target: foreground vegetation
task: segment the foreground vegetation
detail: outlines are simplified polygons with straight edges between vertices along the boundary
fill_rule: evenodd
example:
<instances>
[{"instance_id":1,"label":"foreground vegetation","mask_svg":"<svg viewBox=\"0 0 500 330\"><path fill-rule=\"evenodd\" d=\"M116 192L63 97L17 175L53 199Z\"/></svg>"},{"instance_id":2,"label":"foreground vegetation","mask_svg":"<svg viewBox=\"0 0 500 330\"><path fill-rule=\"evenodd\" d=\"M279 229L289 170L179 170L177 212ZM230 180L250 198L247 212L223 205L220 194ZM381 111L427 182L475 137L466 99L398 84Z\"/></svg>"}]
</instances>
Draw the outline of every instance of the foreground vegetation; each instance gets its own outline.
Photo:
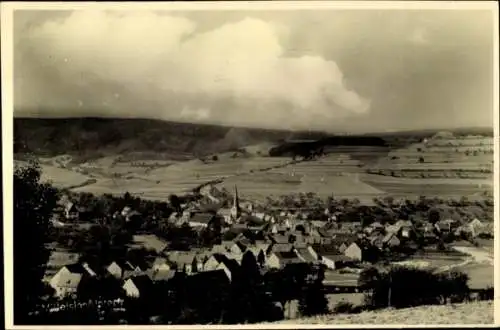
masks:
<instances>
[{"instance_id":1,"label":"foreground vegetation","mask_svg":"<svg viewBox=\"0 0 500 330\"><path fill-rule=\"evenodd\" d=\"M422 306L403 309L386 309L374 311L368 311L357 314L332 314L282 321L279 323L308 324L358 324L381 325L389 324L400 325L419 325L426 324L431 325L458 324L462 325L469 324L492 324L494 321L494 306L493 301L481 301L479 302L463 303L459 304Z\"/></svg>"}]
</instances>

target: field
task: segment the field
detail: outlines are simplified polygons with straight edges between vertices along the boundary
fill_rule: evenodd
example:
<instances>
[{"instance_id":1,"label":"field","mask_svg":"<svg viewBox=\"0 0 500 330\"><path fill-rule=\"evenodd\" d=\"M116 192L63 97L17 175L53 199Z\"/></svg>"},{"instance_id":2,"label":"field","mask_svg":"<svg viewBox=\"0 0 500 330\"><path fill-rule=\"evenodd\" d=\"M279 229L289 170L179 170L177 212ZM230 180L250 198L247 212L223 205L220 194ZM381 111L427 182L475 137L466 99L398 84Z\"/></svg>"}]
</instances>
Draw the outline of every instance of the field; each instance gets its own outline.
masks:
<instances>
[{"instance_id":1,"label":"field","mask_svg":"<svg viewBox=\"0 0 500 330\"><path fill-rule=\"evenodd\" d=\"M390 309L378 311L363 312L359 314L332 314L308 318L295 319L272 323L275 324L333 324L337 325L346 324L351 324L383 325L387 324L400 325L420 325L424 324L429 325L454 324L490 324L494 323L494 310L493 301L477 302L451 305L433 306L421 306L413 308L401 309Z\"/></svg>"},{"instance_id":2,"label":"field","mask_svg":"<svg viewBox=\"0 0 500 330\"><path fill-rule=\"evenodd\" d=\"M68 153L42 157L43 179L52 181L56 186L69 188L82 192L121 194L127 192L148 199L164 199L170 194L180 194L190 191L200 185L215 180L221 180L220 186L231 190L236 185L244 198L261 200L266 197L301 192L314 192L323 197L358 198L362 203L371 204L374 198L389 195L396 197L413 198L421 196L482 198L482 194L493 191L493 139L488 136L467 135L456 137L448 133L441 133L433 136L423 132L403 135L380 135L388 142L388 146L357 146L327 145L324 149L326 155L314 160L304 160L292 161L292 157L268 157L269 150L278 144L271 137L282 139L291 134L284 132L248 131L236 129L209 127L196 127L182 124L162 123L142 123L152 127L148 133L141 133L137 140L131 140L139 129L133 121L121 121L116 128L129 140L116 141L118 147L114 149L109 145L102 149L102 156L92 158L71 154L72 147L68 146ZM38 127L36 122L26 122L25 139L32 139L32 131L38 129L57 133L57 123ZM101 126L106 127L106 120L95 120L85 128L79 128L74 132ZM108 139L108 134L104 130L91 136ZM158 140L154 148L150 145L158 135ZM176 145L170 145L160 142L169 140ZM185 141L173 133L184 135ZM200 134L206 134L205 138L196 138ZM165 133L161 133L160 127L165 127ZM40 141L31 141L35 146ZM200 154L199 147L206 151Z\"/></svg>"}]
</instances>

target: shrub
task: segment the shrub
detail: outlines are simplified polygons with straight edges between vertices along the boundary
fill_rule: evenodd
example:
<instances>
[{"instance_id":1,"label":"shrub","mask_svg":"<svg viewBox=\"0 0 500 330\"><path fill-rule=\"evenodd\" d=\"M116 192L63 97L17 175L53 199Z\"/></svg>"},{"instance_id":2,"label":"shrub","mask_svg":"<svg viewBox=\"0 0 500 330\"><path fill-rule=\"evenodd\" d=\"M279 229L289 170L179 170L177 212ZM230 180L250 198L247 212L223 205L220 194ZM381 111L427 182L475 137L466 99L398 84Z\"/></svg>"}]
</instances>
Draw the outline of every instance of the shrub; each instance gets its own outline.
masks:
<instances>
[{"instance_id":1,"label":"shrub","mask_svg":"<svg viewBox=\"0 0 500 330\"><path fill-rule=\"evenodd\" d=\"M344 301L341 301L334 306L333 312L337 314L345 314L358 313L361 311L361 307L357 306L354 306L352 303Z\"/></svg>"},{"instance_id":2,"label":"shrub","mask_svg":"<svg viewBox=\"0 0 500 330\"><path fill-rule=\"evenodd\" d=\"M361 276L364 282L362 284L367 291L365 295L365 304L370 308L384 308L389 306L399 308L437 304L450 300L454 302L458 302L466 300L469 295L469 289L467 285L468 278L466 274L457 272L435 274L432 271L413 268L399 267L395 267L383 273L373 270L365 271Z\"/></svg>"}]
</instances>

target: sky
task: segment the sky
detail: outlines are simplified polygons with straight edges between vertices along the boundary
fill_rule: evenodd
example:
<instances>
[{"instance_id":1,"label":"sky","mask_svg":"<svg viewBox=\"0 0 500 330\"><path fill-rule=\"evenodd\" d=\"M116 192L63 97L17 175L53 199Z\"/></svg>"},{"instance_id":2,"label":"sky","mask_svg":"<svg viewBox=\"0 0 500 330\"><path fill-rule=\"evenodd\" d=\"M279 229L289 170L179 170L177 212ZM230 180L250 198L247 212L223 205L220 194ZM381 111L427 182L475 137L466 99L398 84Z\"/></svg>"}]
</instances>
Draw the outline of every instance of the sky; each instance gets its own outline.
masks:
<instances>
[{"instance_id":1,"label":"sky","mask_svg":"<svg viewBox=\"0 0 500 330\"><path fill-rule=\"evenodd\" d=\"M14 116L75 117L83 116L133 117L254 127L332 131L372 131L485 126L493 126L493 15L491 11L475 10L321 10L292 11L176 11L112 10L39 11L17 10L14 15Z\"/></svg>"}]
</instances>

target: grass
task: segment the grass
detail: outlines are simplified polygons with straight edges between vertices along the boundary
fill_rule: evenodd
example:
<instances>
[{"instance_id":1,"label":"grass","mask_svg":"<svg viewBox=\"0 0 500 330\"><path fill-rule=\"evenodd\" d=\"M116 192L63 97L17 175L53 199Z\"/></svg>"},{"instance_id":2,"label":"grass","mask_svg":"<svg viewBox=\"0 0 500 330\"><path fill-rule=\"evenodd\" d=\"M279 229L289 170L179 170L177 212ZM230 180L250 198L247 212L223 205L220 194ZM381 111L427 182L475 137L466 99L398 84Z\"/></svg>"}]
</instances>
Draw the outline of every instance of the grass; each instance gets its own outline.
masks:
<instances>
[{"instance_id":1,"label":"grass","mask_svg":"<svg viewBox=\"0 0 500 330\"><path fill-rule=\"evenodd\" d=\"M314 317L282 321L277 323L286 324L358 324L381 325L389 324L406 325L418 325L425 324L429 325L452 324L490 324L494 323L494 316L493 301L483 301L479 302L449 305L431 306L421 306L412 308L400 309L390 309L375 311L363 312L359 314L331 314Z\"/></svg>"}]
</instances>

